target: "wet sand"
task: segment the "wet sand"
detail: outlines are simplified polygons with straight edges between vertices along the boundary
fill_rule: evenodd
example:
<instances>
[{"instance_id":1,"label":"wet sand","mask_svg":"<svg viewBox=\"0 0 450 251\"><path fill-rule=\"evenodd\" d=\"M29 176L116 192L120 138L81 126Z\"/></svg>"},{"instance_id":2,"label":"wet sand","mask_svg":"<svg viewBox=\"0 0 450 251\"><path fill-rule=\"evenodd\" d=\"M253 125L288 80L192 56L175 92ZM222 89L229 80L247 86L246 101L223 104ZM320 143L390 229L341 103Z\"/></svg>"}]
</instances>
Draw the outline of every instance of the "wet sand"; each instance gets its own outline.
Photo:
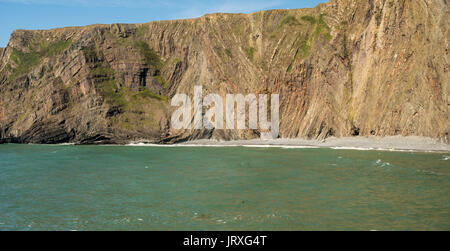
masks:
<instances>
[{"instance_id":1,"label":"wet sand","mask_svg":"<svg viewBox=\"0 0 450 251\"><path fill-rule=\"evenodd\" d=\"M420 151L443 152L450 152L450 145L430 138L414 136L405 137L399 136L393 136L391 137L378 138L376 137L360 137L338 138L329 138L323 141L298 139L283 139L263 140L259 139L251 140L226 141L206 140L200 140L177 144L177 146L237 146L260 147L272 147L295 148L302 148L321 147L341 149L369 150Z\"/></svg>"}]
</instances>

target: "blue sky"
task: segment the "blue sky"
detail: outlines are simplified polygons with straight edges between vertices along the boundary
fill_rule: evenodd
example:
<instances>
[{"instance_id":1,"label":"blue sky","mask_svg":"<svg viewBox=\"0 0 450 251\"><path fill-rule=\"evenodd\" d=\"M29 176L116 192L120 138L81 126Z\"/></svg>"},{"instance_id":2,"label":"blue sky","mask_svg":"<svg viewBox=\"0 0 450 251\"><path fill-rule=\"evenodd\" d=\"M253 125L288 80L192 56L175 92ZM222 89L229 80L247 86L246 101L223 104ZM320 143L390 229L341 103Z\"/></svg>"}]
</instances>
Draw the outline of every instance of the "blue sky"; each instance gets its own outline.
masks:
<instances>
[{"instance_id":1,"label":"blue sky","mask_svg":"<svg viewBox=\"0 0 450 251\"><path fill-rule=\"evenodd\" d=\"M266 9L297 8L313 7L319 3L327 1L325 0L173 0L169 1L157 0L0 0L0 47L5 47L9 39L11 32L17 29L45 29L70 26L78 26L101 23L105 24L116 23L142 23L157 20L161 20L187 18L198 17L208 13L218 12L241 13L248 13Z\"/></svg>"}]
</instances>

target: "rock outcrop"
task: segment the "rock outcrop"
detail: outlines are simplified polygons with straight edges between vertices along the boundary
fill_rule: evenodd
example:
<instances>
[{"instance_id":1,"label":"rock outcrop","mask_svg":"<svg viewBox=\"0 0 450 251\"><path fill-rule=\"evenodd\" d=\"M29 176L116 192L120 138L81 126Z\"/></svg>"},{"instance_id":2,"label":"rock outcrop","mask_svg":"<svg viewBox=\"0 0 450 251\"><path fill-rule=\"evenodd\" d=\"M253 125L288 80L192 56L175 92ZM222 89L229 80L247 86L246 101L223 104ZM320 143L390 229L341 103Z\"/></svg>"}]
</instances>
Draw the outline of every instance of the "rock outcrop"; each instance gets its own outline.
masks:
<instances>
[{"instance_id":1,"label":"rock outcrop","mask_svg":"<svg viewBox=\"0 0 450 251\"><path fill-rule=\"evenodd\" d=\"M13 33L7 47L0 50L0 142L31 143L125 143L133 141L168 143L203 138L228 139L250 139L258 136L259 130L223 130L177 131L170 128L170 99L177 93L193 93L194 85L203 85L204 94L249 93L280 93L280 137L322 139L327 137L412 135L431 137L449 143L449 21L448 2L444 0L331 0L312 9L280 10L263 11L251 14L212 14L196 19L153 22L133 25L125 24L102 25L33 31L18 30Z\"/></svg>"}]
</instances>

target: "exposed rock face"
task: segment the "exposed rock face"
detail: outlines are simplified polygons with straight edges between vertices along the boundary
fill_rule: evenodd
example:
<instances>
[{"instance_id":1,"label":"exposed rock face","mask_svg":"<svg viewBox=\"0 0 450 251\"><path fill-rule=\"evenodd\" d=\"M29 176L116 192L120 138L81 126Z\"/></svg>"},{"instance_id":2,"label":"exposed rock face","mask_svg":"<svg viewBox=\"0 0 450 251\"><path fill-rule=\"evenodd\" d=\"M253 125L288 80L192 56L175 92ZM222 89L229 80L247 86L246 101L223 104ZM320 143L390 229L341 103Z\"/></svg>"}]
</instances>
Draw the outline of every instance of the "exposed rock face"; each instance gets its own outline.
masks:
<instances>
[{"instance_id":1,"label":"exposed rock face","mask_svg":"<svg viewBox=\"0 0 450 251\"><path fill-rule=\"evenodd\" d=\"M449 142L449 14L447 0L332 0L313 9L281 10L264 11L251 14L211 14L197 19L155 22L132 25L119 24L64 28L45 31L15 31L5 49L0 49L0 142L37 143L124 143L132 141L169 142L203 138L230 139L245 139L257 137L258 131L229 131L225 130L175 131L170 128L170 98L177 93L193 94L194 85L203 85L204 94L251 93L280 93L280 137L285 138L317 138L372 135L381 136L403 135L427 136Z\"/></svg>"}]
</instances>

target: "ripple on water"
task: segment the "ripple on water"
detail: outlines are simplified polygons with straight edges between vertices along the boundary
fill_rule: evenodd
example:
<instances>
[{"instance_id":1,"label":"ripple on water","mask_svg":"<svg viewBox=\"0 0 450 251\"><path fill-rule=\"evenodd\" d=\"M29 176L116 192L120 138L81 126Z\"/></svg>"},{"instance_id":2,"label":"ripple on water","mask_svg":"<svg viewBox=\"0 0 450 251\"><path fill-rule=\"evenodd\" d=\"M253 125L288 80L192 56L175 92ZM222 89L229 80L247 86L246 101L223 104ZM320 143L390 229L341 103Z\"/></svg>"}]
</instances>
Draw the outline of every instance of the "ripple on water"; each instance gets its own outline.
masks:
<instances>
[{"instance_id":1,"label":"ripple on water","mask_svg":"<svg viewBox=\"0 0 450 251\"><path fill-rule=\"evenodd\" d=\"M439 173L433 171L427 170L416 170L420 173L422 173L426 175L441 176L445 176L445 174Z\"/></svg>"},{"instance_id":2,"label":"ripple on water","mask_svg":"<svg viewBox=\"0 0 450 251\"><path fill-rule=\"evenodd\" d=\"M445 160L450 160L450 153L417 153L333 150L327 149L294 149L287 151L276 149L259 149L239 147L219 148L177 148L151 147L147 148L90 146L71 147L4 145L0 147L0 230L167 230L370 230L449 230L448 212L450 167ZM60 151L55 154L49 154L56 150Z\"/></svg>"},{"instance_id":3,"label":"ripple on water","mask_svg":"<svg viewBox=\"0 0 450 251\"><path fill-rule=\"evenodd\" d=\"M381 168L384 167L391 166L391 164L387 162L384 162L380 159L378 159L375 163L376 166Z\"/></svg>"}]
</instances>

